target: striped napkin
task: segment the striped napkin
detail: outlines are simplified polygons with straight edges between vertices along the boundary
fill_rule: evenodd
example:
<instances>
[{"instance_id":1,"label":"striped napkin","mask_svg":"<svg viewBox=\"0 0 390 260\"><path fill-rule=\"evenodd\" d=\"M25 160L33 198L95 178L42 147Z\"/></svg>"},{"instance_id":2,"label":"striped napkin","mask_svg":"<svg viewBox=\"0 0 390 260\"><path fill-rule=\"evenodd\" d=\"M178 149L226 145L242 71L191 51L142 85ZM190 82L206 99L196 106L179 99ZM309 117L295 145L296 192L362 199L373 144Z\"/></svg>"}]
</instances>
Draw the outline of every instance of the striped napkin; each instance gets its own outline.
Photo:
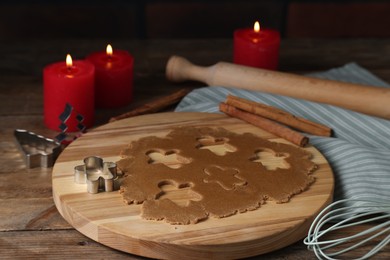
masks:
<instances>
[{"instance_id":1,"label":"striped napkin","mask_svg":"<svg viewBox=\"0 0 390 260\"><path fill-rule=\"evenodd\" d=\"M390 120L370 116L333 106L277 95L238 89L213 86L197 89L188 94L178 105L175 111L219 113L218 104L226 99L228 94L237 96L276 107L287 111L293 114L331 127L334 132L334 137L322 137L307 135L310 139L310 143L320 150L332 167L335 177L335 200L367 198L383 201L390 201ZM342 67L319 73L310 74L311 76L335 80L372 85L384 87L390 87L390 85L375 76L355 63L349 63Z\"/></svg>"}]
</instances>

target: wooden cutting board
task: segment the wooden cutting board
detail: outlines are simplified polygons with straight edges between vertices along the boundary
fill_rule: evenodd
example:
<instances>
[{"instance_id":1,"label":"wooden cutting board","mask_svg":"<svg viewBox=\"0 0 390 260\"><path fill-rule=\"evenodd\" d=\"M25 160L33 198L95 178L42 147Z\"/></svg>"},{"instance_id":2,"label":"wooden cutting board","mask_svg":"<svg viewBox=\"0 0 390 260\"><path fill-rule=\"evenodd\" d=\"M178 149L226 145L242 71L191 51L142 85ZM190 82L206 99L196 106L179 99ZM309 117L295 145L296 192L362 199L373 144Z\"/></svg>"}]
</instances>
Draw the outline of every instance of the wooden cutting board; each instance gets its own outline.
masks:
<instances>
[{"instance_id":1,"label":"wooden cutting board","mask_svg":"<svg viewBox=\"0 0 390 260\"><path fill-rule=\"evenodd\" d=\"M134 254L148 257L170 259L208 258L223 259L242 258L266 253L286 246L304 238L313 219L319 211L332 201L334 182L332 171L325 158L312 145L305 148L313 154L313 160L320 168L314 172L316 180L307 191L293 197L289 203L277 204L269 200L259 209L221 219L211 218L199 223L188 225L173 225L160 221L143 220L140 216L141 205L126 205L117 191L94 194L87 193L86 184L75 184L74 179L74 167L81 164L84 158L93 155L100 156L106 161L116 161L120 159L119 153L133 140L152 135L163 137L175 126L219 126L237 133L249 132L272 141L289 143L242 121L219 114L199 113L177 113L172 112L140 116L117 121L94 129L76 140L65 149L55 163L52 176L54 201L61 215L80 232L92 239L113 248Z\"/></svg>"}]
</instances>

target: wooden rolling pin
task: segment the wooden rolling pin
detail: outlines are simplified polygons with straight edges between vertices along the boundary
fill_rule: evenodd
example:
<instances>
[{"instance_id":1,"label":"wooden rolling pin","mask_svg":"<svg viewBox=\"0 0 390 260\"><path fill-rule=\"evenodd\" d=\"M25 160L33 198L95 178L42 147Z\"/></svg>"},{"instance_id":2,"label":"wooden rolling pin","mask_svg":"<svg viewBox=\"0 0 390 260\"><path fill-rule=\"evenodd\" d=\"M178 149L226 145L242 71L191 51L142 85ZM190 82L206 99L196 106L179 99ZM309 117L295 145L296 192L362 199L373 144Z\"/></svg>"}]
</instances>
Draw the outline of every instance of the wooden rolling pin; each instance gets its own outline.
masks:
<instances>
[{"instance_id":1,"label":"wooden rolling pin","mask_svg":"<svg viewBox=\"0 0 390 260\"><path fill-rule=\"evenodd\" d=\"M390 120L390 89L378 87L348 83L330 80L314 78L276 71L272 71L233 64L225 62L219 62L212 66L208 67L197 66L193 64L186 59L178 56L172 56L168 61L166 68L166 75L169 80L177 82L181 82L187 80L194 80L206 83L210 86L219 86L232 87L283 95L302 99L334 105L370 115L376 116Z\"/></svg>"}]
</instances>

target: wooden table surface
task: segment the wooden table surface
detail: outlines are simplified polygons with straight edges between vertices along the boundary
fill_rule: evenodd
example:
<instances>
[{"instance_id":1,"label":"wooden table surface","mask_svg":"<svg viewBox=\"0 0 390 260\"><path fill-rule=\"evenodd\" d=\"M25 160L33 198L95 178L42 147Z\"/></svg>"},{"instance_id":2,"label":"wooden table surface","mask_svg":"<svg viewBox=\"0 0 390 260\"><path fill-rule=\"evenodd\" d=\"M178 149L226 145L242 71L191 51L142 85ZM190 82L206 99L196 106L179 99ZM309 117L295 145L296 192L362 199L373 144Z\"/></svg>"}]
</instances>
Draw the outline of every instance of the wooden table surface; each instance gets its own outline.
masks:
<instances>
[{"instance_id":1,"label":"wooden table surface","mask_svg":"<svg viewBox=\"0 0 390 260\"><path fill-rule=\"evenodd\" d=\"M114 250L91 240L72 228L61 216L54 205L52 195L51 168L43 168L27 169L13 137L13 129L22 128L52 138L57 134L43 126L42 68L47 64L64 59L67 53L71 53L74 59L82 58L91 52L104 49L107 40L39 40L23 42L8 42L4 39L0 46L0 162L2 166L0 170L0 259L33 258L45 259L49 258L102 259L141 259L141 257ZM169 56L175 54L181 55L200 65L211 65L219 61L231 61L232 41L221 39L207 40L148 40L144 41L118 40L112 42L114 48L126 49L135 56L134 102L121 109L96 111L96 126L106 123L110 117L120 114L140 105L184 87L196 88L204 85L194 82L175 84L165 80L165 65ZM280 70L302 74L301 73L324 70L343 65L349 62L355 62L390 83L390 39L342 39L336 40L284 39L281 47ZM273 259L315 259L314 254L306 249L301 241L282 249L256 258ZM390 253L388 248L374 258L379 259L390 259ZM357 257L368 249L363 247L352 252L351 257Z\"/></svg>"}]
</instances>

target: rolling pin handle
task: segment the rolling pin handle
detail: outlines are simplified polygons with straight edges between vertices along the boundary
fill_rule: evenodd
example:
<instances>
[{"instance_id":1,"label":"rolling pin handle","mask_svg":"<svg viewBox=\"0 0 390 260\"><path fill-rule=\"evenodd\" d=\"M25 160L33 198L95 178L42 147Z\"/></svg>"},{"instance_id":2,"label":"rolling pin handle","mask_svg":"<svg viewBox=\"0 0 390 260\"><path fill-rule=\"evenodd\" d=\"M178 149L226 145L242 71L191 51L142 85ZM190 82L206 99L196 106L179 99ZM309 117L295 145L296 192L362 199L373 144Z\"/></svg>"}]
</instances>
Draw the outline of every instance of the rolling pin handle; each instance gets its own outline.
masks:
<instances>
[{"instance_id":1,"label":"rolling pin handle","mask_svg":"<svg viewBox=\"0 0 390 260\"><path fill-rule=\"evenodd\" d=\"M182 57L174 55L170 57L167 63L166 68L166 76L168 80L175 82L183 82L187 80L193 80L202 82L207 83L209 79L208 74L208 68L197 66L192 63L186 59Z\"/></svg>"}]
</instances>

